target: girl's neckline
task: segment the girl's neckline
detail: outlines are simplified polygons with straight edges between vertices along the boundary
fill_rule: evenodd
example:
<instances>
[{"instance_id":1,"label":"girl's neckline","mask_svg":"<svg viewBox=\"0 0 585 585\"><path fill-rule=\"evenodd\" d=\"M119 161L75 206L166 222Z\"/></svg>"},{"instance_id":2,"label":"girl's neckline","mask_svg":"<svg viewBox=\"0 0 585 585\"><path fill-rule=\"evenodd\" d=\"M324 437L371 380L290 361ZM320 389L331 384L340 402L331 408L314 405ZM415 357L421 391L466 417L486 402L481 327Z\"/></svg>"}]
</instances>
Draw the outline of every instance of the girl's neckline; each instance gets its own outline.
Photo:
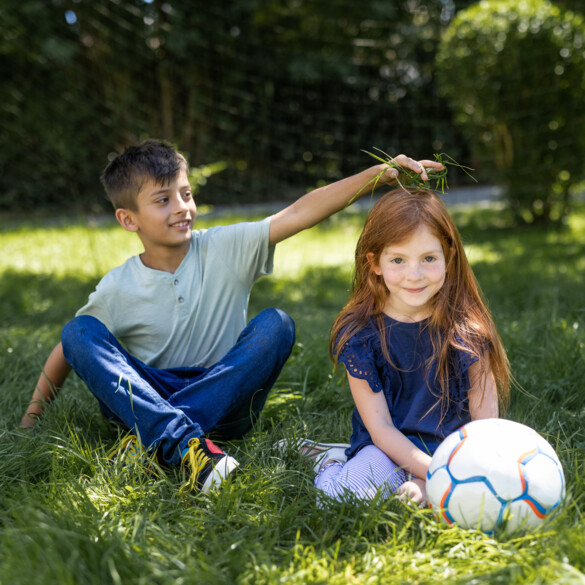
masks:
<instances>
[{"instance_id":1,"label":"girl's neckline","mask_svg":"<svg viewBox=\"0 0 585 585\"><path fill-rule=\"evenodd\" d=\"M419 326L428 323L430 317L426 317L423 319L416 321L402 321L394 318L390 316L385 313L383 313L385 320L390 321L391 323L404 325L407 326Z\"/></svg>"}]
</instances>

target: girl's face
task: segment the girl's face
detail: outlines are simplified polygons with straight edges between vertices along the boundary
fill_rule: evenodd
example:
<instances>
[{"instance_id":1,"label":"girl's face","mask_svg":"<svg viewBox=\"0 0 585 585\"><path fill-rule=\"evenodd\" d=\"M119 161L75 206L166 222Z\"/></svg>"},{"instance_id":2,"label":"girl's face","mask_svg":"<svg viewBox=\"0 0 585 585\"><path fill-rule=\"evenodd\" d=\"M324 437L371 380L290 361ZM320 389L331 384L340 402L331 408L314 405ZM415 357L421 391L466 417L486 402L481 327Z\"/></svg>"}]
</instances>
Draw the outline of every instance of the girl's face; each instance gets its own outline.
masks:
<instances>
[{"instance_id":1,"label":"girl's face","mask_svg":"<svg viewBox=\"0 0 585 585\"><path fill-rule=\"evenodd\" d=\"M391 317L399 321L419 321L430 316L432 308L431 301L444 284L446 273L446 261L441 242L425 225L421 225L411 236L402 242L385 246L377 263L373 253L368 253L367 256L375 273L382 277L389 292L384 312Z\"/></svg>"}]
</instances>

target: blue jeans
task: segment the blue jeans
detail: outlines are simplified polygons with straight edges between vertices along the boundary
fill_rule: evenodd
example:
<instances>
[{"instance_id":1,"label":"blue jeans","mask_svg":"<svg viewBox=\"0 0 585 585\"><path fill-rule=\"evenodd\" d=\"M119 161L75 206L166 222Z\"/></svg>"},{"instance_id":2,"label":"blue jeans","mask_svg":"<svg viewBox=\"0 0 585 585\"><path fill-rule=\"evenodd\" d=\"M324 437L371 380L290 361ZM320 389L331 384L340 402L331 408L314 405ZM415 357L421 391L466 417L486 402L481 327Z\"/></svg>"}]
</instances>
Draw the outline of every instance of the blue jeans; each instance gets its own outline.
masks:
<instances>
[{"instance_id":1,"label":"blue jeans","mask_svg":"<svg viewBox=\"0 0 585 585\"><path fill-rule=\"evenodd\" d=\"M85 315L76 317L65 326L62 333L62 342L65 358L97 399L103 414L110 420L136 432L144 445L153 450L169 465L178 465L189 440L210 432L222 439L238 439L249 430L263 407L268 394L290 354L295 340L294 321L285 313L277 309L266 309L250 321L228 353L212 367L189 367L160 369L148 366L127 352L105 326L96 318Z\"/></svg>"}]
</instances>

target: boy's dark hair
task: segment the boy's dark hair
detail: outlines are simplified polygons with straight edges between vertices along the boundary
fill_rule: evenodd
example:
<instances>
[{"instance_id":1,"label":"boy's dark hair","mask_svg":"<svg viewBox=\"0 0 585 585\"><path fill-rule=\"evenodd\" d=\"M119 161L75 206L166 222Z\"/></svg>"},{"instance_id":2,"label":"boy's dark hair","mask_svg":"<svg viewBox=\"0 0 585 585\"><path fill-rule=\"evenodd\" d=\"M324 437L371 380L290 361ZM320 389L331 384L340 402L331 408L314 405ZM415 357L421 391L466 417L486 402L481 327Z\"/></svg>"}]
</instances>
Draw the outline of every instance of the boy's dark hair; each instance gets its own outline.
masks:
<instances>
[{"instance_id":1,"label":"boy's dark hair","mask_svg":"<svg viewBox=\"0 0 585 585\"><path fill-rule=\"evenodd\" d=\"M133 210L137 209L136 199L145 182L151 180L162 186L168 185L182 169L188 172L188 164L185 158L168 143L162 140L148 139L138 144L126 148L123 153L111 160L102 173L101 180L107 195L115 209L121 208Z\"/></svg>"}]
</instances>

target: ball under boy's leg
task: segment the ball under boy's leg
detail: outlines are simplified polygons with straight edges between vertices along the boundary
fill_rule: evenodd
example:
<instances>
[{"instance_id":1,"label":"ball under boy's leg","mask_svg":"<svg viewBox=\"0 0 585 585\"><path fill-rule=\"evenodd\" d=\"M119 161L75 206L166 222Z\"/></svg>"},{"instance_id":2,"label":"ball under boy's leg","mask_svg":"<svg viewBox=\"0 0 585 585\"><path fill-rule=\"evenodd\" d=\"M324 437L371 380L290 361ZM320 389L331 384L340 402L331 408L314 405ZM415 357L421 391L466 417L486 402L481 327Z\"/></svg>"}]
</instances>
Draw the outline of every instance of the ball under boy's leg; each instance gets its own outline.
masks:
<instances>
[{"instance_id":1,"label":"ball under boy's leg","mask_svg":"<svg viewBox=\"0 0 585 585\"><path fill-rule=\"evenodd\" d=\"M406 473L400 468L379 449L373 445L368 445L360 450L356 455L344 464L336 463L322 467L315 479L315 486L333 499L340 501L348 497L355 497L361 500L368 500L374 498L380 491L386 498L406 481Z\"/></svg>"},{"instance_id":2,"label":"ball under boy's leg","mask_svg":"<svg viewBox=\"0 0 585 585\"><path fill-rule=\"evenodd\" d=\"M266 309L252 319L240 335L236 343L226 355L217 363L192 380L182 389L168 399L171 404L186 413L191 420L196 421L206 433L211 432L223 439L232 439L239 438L249 431L264 406L268 394L275 382L291 352L295 341L295 329L293 320L285 313L278 309Z\"/></svg>"},{"instance_id":3,"label":"ball under boy's leg","mask_svg":"<svg viewBox=\"0 0 585 585\"><path fill-rule=\"evenodd\" d=\"M115 338L101 322L93 317L84 315L75 318L64 327L62 334L63 352L68 362L98 400L105 415L138 434L143 445L150 449L158 448L158 453L167 464L178 465L181 460L181 451L191 438L202 436L203 430L180 410L172 406L160 393L163 387L167 389L173 385L173 376L166 371L148 367L124 350Z\"/></svg>"}]
</instances>

